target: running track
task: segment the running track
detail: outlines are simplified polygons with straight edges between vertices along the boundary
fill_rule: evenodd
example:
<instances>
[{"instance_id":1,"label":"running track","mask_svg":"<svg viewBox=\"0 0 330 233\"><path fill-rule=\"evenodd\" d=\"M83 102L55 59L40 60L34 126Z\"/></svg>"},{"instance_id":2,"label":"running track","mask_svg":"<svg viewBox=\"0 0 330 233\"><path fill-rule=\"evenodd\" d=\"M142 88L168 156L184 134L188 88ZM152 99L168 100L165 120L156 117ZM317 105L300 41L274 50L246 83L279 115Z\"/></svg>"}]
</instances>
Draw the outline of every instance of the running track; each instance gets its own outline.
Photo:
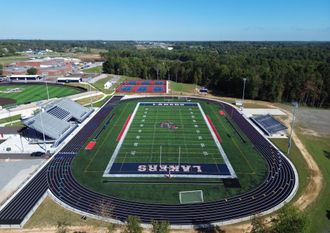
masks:
<instances>
[{"instance_id":1,"label":"running track","mask_svg":"<svg viewBox=\"0 0 330 233\"><path fill-rule=\"evenodd\" d=\"M53 157L52 161L37 174L0 212L0 225L7 225L12 224L19 225L45 192L49 189L53 195L60 201L73 208L86 213L97 215L96 207L102 204L111 207L112 218L122 221L126 220L128 215L135 215L140 217L143 222L148 222L153 219L162 220L167 220L176 225L187 225L208 224L214 222L221 222L245 217L272 209L288 199L297 187L295 170L285 157L266 139L233 107L225 103L221 103L222 106L238 127L248 136L256 148L266 160L268 167L268 174L264 182L254 190L246 193L222 200L207 203L182 205L148 204L121 200L121 199L97 193L89 190L77 183L72 174L71 169L71 163L79 149L84 145L88 138L111 111L114 105L119 103L121 96L116 96L109 100L103 107L78 133L62 150ZM210 102L219 103L209 100Z\"/></svg>"}]
</instances>

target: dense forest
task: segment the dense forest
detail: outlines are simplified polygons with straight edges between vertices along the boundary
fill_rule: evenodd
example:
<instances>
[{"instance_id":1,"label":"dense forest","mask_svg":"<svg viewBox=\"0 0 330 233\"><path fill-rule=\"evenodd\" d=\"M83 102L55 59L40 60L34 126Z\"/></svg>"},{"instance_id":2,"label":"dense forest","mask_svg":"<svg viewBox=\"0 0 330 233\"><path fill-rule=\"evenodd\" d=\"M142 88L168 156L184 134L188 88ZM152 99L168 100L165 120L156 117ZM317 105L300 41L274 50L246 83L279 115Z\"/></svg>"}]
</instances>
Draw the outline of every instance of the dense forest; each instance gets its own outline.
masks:
<instances>
[{"instance_id":1,"label":"dense forest","mask_svg":"<svg viewBox=\"0 0 330 233\"><path fill-rule=\"evenodd\" d=\"M144 79L165 79L188 83L196 83L207 87L217 94L236 97L242 97L242 78L247 78L246 87L246 98L283 102L297 101L304 105L319 107L330 107L330 42L214 42L158 42L112 41L72 41L42 40L1 40L0 45L0 56L7 56L14 55L18 52L30 49L36 50L49 49L59 52L69 51L73 48L89 48L108 49L107 53L102 54L105 61L103 68L104 72L140 77ZM166 46L171 46L174 50L168 50Z\"/></svg>"},{"instance_id":2,"label":"dense forest","mask_svg":"<svg viewBox=\"0 0 330 233\"><path fill-rule=\"evenodd\" d=\"M132 44L114 44L109 47L109 52L104 55L106 61L103 66L104 72L140 77L144 79L165 79L188 83L194 83L208 87L215 93L228 96L241 97L243 78L247 78L245 94L247 98L281 102L297 101L301 104L318 107L330 107L330 43L286 42L175 42L172 50L161 48L148 48L136 46Z\"/></svg>"}]
</instances>

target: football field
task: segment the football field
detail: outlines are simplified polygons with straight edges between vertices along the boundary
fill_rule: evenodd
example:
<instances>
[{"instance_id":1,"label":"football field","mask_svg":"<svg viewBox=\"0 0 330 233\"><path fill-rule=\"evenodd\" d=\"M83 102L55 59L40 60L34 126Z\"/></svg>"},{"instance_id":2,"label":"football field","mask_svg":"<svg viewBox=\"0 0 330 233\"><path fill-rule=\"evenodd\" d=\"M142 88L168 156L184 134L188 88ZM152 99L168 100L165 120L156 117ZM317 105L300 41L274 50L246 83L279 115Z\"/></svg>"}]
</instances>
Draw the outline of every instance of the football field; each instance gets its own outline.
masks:
<instances>
[{"instance_id":1,"label":"football field","mask_svg":"<svg viewBox=\"0 0 330 233\"><path fill-rule=\"evenodd\" d=\"M259 185L264 179L267 169L265 162L255 149L248 139L230 119L230 113L220 114L223 110L221 105L200 101L172 98L141 98L130 100L122 100L100 125L79 152L73 163L72 169L75 177L81 183L95 191L131 200L146 202L175 203L179 202L178 196L180 191L202 190L205 202L240 193L246 192ZM223 180L238 180L241 187L226 185ZM94 142L95 146L90 150L85 149L90 142ZM142 103L153 103L152 106L140 105ZM194 105L181 106L182 102ZM226 167L229 174L225 175ZM220 139L215 135L216 130ZM226 155L228 163L225 158L222 153ZM232 170L227 168L232 165Z\"/></svg>"},{"instance_id":2,"label":"football field","mask_svg":"<svg viewBox=\"0 0 330 233\"><path fill-rule=\"evenodd\" d=\"M221 175L234 176L233 170L219 141L210 124L209 120L198 103L190 103L186 102L178 103L161 103L143 102L138 103L133 113L128 117L127 122L123 129L124 133L117 138L119 142L113 154L105 172L104 176L130 176L130 174L136 174L136 176L155 176L155 174L161 175L167 172L174 174L178 177L184 174L184 176L191 175Z\"/></svg>"}]
</instances>

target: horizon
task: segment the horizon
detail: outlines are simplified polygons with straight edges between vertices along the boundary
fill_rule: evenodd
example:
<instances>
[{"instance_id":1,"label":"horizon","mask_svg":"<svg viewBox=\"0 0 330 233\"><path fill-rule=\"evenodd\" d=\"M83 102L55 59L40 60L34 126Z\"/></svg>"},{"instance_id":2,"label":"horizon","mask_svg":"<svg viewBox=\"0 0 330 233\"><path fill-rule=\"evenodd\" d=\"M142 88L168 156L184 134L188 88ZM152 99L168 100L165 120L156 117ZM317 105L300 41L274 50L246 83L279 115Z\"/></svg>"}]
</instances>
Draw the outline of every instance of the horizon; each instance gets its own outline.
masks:
<instances>
[{"instance_id":1,"label":"horizon","mask_svg":"<svg viewBox=\"0 0 330 233\"><path fill-rule=\"evenodd\" d=\"M251 42L255 43L259 42L270 43L282 42L287 43L326 43L330 42L330 38L329 40L119 40L121 39L116 40L92 39L45 39L39 38L33 39L25 38L27 39L7 38L4 39L0 38L0 41L84 41L115 42L180 42L178 43L185 42L195 42L204 43L211 42L209 43L216 42L238 42L242 43L246 42L247 43Z\"/></svg>"},{"instance_id":2,"label":"horizon","mask_svg":"<svg viewBox=\"0 0 330 233\"><path fill-rule=\"evenodd\" d=\"M68 2L61 0L54 2L38 0L32 0L28 2L24 2L17 0L13 0L2 4L2 9L10 9L4 10L2 16L7 22L1 24L0 40L84 40L117 41L246 41L330 41L330 2L325 0L311 1L305 0L301 1L295 0L288 2L283 0L263 2L259 0L249 1L223 2L212 0L202 1L198 0L184 1L171 0L154 2L150 0L141 0L137 1L125 0L119 2L109 1L72 0Z\"/></svg>"}]
</instances>

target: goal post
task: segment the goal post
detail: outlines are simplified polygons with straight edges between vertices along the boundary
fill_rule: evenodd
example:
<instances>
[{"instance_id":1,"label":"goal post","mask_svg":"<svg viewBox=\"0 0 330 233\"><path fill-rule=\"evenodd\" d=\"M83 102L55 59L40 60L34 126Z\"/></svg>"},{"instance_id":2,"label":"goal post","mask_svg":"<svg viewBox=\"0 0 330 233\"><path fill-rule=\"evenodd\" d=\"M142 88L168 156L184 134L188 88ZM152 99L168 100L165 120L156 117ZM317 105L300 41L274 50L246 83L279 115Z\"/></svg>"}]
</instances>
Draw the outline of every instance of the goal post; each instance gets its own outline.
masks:
<instances>
[{"instance_id":1,"label":"goal post","mask_svg":"<svg viewBox=\"0 0 330 233\"><path fill-rule=\"evenodd\" d=\"M190 191L183 191L179 192L179 199L181 204L201 203L204 202L203 191L201 190L194 190Z\"/></svg>"}]
</instances>

